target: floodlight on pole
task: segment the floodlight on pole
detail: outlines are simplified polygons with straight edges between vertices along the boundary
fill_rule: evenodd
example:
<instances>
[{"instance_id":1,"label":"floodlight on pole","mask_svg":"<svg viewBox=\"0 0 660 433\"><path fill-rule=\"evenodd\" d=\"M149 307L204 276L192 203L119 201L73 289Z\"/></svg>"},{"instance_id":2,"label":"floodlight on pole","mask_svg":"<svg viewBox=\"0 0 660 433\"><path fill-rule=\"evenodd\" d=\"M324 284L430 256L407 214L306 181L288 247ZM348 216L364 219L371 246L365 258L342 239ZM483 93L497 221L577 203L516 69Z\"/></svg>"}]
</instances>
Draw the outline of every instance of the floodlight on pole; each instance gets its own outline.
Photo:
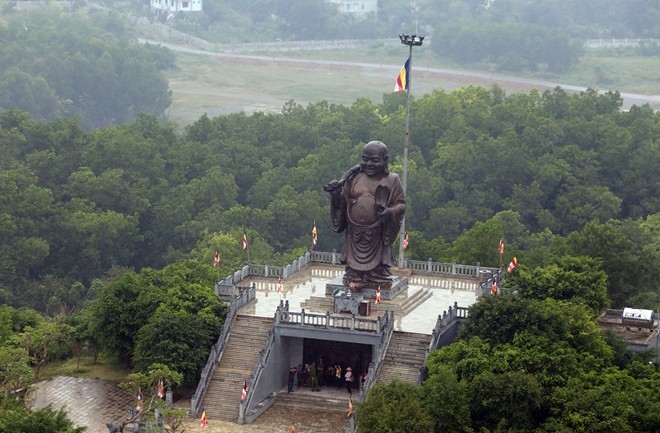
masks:
<instances>
[{"instance_id":1,"label":"floodlight on pole","mask_svg":"<svg viewBox=\"0 0 660 433\"><path fill-rule=\"evenodd\" d=\"M404 192L407 196L407 172L408 158L409 136L410 108L410 94L412 82L412 52L413 46L421 46L425 37L419 35L401 34L399 36L401 43L409 47L408 70L408 75L406 78L406 113L404 135L403 171L402 176L402 184ZM405 224L406 226L405 215L401 225L400 233L399 252L399 267L405 267L404 256L404 249L403 242L406 231Z\"/></svg>"}]
</instances>

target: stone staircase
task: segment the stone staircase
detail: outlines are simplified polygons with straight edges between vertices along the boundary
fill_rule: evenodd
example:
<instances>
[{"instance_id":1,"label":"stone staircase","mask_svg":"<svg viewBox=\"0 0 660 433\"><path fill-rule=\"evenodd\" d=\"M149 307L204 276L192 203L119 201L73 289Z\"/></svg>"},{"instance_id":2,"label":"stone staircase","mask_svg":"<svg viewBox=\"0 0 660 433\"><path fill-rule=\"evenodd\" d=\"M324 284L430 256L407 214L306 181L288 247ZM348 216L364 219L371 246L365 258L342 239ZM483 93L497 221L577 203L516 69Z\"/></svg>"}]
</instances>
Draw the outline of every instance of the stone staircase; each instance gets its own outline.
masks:
<instances>
[{"instance_id":1,"label":"stone staircase","mask_svg":"<svg viewBox=\"0 0 660 433\"><path fill-rule=\"evenodd\" d=\"M322 408L329 411L347 412L349 395L345 390L335 391L334 389L329 392L324 390L320 392L299 392L288 393L285 391L278 393L276 401L273 407L279 407L286 406L298 408Z\"/></svg>"},{"instance_id":2,"label":"stone staircase","mask_svg":"<svg viewBox=\"0 0 660 433\"><path fill-rule=\"evenodd\" d=\"M215 370L203 400L204 405L208 419L221 419L231 421L238 421L240 398L244 380L248 378L255 366L261 349L265 346L267 334L272 329L273 319L253 316L237 315L232 325L229 338L219 365Z\"/></svg>"},{"instance_id":3,"label":"stone staircase","mask_svg":"<svg viewBox=\"0 0 660 433\"><path fill-rule=\"evenodd\" d=\"M403 302L400 307L404 316L408 314L431 297L432 297L432 292L427 288L422 288L417 291Z\"/></svg>"},{"instance_id":4,"label":"stone staircase","mask_svg":"<svg viewBox=\"0 0 660 433\"><path fill-rule=\"evenodd\" d=\"M431 340L431 335L405 332L394 331L393 333L378 376L376 382L386 384L395 379L416 384L420 374L420 369L424 364L425 355Z\"/></svg>"}]
</instances>

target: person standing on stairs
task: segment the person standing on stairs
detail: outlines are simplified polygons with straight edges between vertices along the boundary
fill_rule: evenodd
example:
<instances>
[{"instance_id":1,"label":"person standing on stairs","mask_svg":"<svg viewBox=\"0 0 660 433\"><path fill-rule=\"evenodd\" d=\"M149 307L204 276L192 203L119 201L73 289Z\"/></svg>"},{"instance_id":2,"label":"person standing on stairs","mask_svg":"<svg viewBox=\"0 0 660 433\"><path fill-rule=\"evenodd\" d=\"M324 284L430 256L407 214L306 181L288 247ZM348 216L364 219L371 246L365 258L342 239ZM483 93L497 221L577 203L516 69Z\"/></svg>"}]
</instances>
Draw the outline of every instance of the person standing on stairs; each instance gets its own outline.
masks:
<instances>
[{"instance_id":1,"label":"person standing on stairs","mask_svg":"<svg viewBox=\"0 0 660 433\"><path fill-rule=\"evenodd\" d=\"M352 394L352 387L353 377L352 368L350 367L349 366L346 370L345 376L346 386L349 394Z\"/></svg>"}]
</instances>

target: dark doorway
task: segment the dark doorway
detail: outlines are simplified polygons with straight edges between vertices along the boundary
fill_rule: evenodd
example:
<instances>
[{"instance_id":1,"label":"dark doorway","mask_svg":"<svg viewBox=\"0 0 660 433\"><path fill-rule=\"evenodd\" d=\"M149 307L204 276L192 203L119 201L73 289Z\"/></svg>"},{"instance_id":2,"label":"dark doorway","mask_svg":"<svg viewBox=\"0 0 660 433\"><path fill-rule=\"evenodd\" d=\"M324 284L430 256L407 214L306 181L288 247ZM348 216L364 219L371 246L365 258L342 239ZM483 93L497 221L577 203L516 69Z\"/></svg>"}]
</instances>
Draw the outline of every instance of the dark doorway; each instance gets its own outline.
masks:
<instances>
[{"instance_id":1,"label":"dark doorway","mask_svg":"<svg viewBox=\"0 0 660 433\"><path fill-rule=\"evenodd\" d=\"M345 372L349 367L352 369L354 380L354 388L358 387L363 374L367 372L369 365L372 360L372 346L365 344L312 339L305 338L303 342L303 367L308 367L314 364L319 378L319 384L322 388L324 386L341 387L344 385L343 380ZM341 378L337 379L335 368L338 364L341 369ZM309 385L305 380L302 383L303 386Z\"/></svg>"}]
</instances>

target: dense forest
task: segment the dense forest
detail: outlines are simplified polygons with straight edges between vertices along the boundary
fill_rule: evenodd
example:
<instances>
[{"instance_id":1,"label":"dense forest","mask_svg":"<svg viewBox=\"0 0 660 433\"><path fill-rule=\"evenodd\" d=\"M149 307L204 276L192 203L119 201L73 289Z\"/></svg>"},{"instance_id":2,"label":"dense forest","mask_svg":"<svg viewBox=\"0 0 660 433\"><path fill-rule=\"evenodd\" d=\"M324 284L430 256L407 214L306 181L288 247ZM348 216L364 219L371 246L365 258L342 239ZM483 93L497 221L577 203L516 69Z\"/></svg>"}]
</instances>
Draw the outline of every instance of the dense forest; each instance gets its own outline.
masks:
<instances>
[{"instance_id":1,"label":"dense forest","mask_svg":"<svg viewBox=\"0 0 660 433\"><path fill-rule=\"evenodd\" d=\"M319 231L318 251L339 249L341 240L328 229L328 198L321 186L356 163L363 143L377 138L390 146L393 172L401 172L401 133L405 119L405 94L390 94L379 104L360 99L348 108L320 102L303 107L292 101L278 114L235 114L211 119L204 116L179 134L174 126L143 114L135 122L86 132L75 118L49 122L34 120L27 113L11 110L0 113L2 244L0 258L0 299L13 305L24 305L51 314L73 308L68 296L83 296L91 282L116 266L133 269L160 268L186 258L208 261L218 247L226 274L247 261L238 244L245 228L252 242L252 262L282 264L310 246L310 230L315 220ZM614 307L622 307L630 299L641 295L647 308L657 306L658 248L659 115L643 105L621 113L618 93L600 95L593 91L572 95L560 90L506 95L501 89L468 87L449 93L437 92L412 100L408 187L407 225L411 240L408 258L498 266L495 244L504 237L508 254L531 266L545 265L566 254L597 258L608 273L608 291Z\"/></svg>"},{"instance_id":2,"label":"dense forest","mask_svg":"<svg viewBox=\"0 0 660 433\"><path fill-rule=\"evenodd\" d=\"M48 13L32 13L9 15L7 21L0 21L0 108L7 109L15 107L28 112L35 118L51 120L64 117L78 117L83 127L89 129L132 121L142 112L161 118L171 103L171 95L162 70L175 66L172 52L163 48L139 43L131 37L123 19L117 14L91 9L69 14L54 9Z\"/></svg>"}]
</instances>

